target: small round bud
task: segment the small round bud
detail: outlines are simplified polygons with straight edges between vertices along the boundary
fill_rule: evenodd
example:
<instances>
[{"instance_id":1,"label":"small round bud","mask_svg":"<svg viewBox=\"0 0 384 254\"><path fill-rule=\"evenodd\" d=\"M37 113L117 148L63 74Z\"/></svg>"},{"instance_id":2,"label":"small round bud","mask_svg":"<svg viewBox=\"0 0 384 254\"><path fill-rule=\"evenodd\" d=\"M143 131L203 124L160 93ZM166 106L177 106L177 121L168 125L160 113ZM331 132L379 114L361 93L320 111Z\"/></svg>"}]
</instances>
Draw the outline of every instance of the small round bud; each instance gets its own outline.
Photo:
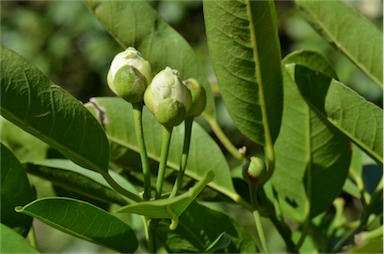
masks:
<instances>
[{"instance_id":1,"label":"small round bud","mask_svg":"<svg viewBox=\"0 0 384 254\"><path fill-rule=\"evenodd\" d=\"M200 115L204 110L206 105L206 93L204 87L196 80L191 78L184 81L183 80L184 85L188 88L191 93L192 99L192 104L187 114L187 116L192 117L196 117Z\"/></svg>"},{"instance_id":2,"label":"small round bud","mask_svg":"<svg viewBox=\"0 0 384 254\"><path fill-rule=\"evenodd\" d=\"M257 185L264 184L267 179L267 171L265 163L263 160L257 157L251 157L249 161L242 167L243 178L247 183Z\"/></svg>"},{"instance_id":3,"label":"small round bud","mask_svg":"<svg viewBox=\"0 0 384 254\"><path fill-rule=\"evenodd\" d=\"M147 61L143 59L139 52L131 47L116 55L111 64L110 69L108 73L107 81L110 88L113 92L127 101L131 103L134 103L142 101L145 90L152 78L152 74L150 65Z\"/></svg>"},{"instance_id":4,"label":"small round bud","mask_svg":"<svg viewBox=\"0 0 384 254\"><path fill-rule=\"evenodd\" d=\"M166 66L166 69L158 73L153 79L150 85L145 92L144 97L144 101L149 110L154 114L159 123L167 127L176 126L180 124L185 119L186 115L191 106L192 100L190 91L186 87L180 80L178 76L178 72Z\"/></svg>"}]
</instances>

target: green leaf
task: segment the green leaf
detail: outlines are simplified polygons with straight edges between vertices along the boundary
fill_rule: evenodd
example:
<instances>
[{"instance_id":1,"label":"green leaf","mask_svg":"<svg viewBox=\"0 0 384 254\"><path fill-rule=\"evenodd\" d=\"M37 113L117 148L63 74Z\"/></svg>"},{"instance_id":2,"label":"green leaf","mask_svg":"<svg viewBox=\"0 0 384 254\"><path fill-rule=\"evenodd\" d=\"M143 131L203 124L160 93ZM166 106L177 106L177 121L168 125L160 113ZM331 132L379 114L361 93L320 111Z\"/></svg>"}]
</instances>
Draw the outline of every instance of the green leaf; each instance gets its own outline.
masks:
<instances>
[{"instance_id":1,"label":"green leaf","mask_svg":"<svg viewBox=\"0 0 384 254\"><path fill-rule=\"evenodd\" d=\"M214 99L212 93L207 77L190 45L186 42L184 38L165 22L149 4L144 1L114 1L92 0L85 0L86 6L91 10L101 23L123 48L134 47L142 54L144 58L150 62L153 72L156 73L168 66L179 71L182 79L195 78L204 86L207 93L207 105L205 111L207 115L213 118L215 117Z\"/></svg>"},{"instance_id":2,"label":"green leaf","mask_svg":"<svg viewBox=\"0 0 384 254\"><path fill-rule=\"evenodd\" d=\"M75 164L71 160L55 159L47 159L49 160L36 161L26 164L26 169L28 173L38 176L47 180L62 188L69 190L106 203L113 203L121 205L127 205L128 201L121 195L112 189L101 175L95 172L90 171ZM120 178L118 183L134 193L137 192L127 181L117 174L111 171L111 174L115 179Z\"/></svg>"},{"instance_id":3,"label":"green leaf","mask_svg":"<svg viewBox=\"0 0 384 254\"><path fill-rule=\"evenodd\" d=\"M20 235L8 227L1 223L0 230L0 236L1 242L0 249L0 253L40 253L35 249Z\"/></svg>"},{"instance_id":4,"label":"green leaf","mask_svg":"<svg viewBox=\"0 0 384 254\"><path fill-rule=\"evenodd\" d=\"M188 162L187 166L186 175L198 180L209 170L213 170L215 174L214 180L208 184L210 187L228 196L236 201L240 199L233 186L229 167L223 154L218 146L212 139L198 124L194 123L192 129L191 143ZM139 153L139 149L137 144L134 129L132 106L119 98L92 98L87 105L90 111L98 117L99 121L103 124L106 133L111 143L111 151L118 150L116 146L130 150ZM143 123L145 142L149 158L158 161L160 160L161 138L161 127L151 113L144 107L143 116ZM167 166L172 169L178 170L182 151L184 135L184 126L180 125L173 130L170 150L168 156ZM111 157L116 157L112 154Z\"/></svg>"},{"instance_id":5,"label":"green leaf","mask_svg":"<svg viewBox=\"0 0 384 254\"><path fill-rule=\"evenodd\" d=\"M256 243L253 240L243 227L226 214L213 210L194 201L180 217L179 226L173 231L169 230L167 222L161 221L154 229L157 237L165 246L168 252L173 253L188 253L193 252L201 253L213 246L220 236L224 234L230 236L230 243L225 249L221 249L216 252L225 253L257 253Z\"/></svg>"},{"instance_id":6,"label":"green leaf","mask_svg":"<svg viewBox=\"0 0 384 254\"><path fill-rule=\"evenodd\" d=\"M239 130L256 143L263 144L267 142L271 144L276 140L280 127L283 103L283 93L281 71L281 55L277 30L275 9L273 1L253 1L249 0L237 1L211 1L204 1L204 12L208 43L216 76L224 102L232 119Z\"/></svg>"},{"instance_id":7,"label":"green leaf","mask_svg":"<svg viewBox=\"0 0 384 254\"><path fill-rule=\"evenodd\" d=\"M32 218L15 212L15 207L24 205L32 201L34 197L28 178L21 164L12 152L5 146L1 143L1 171L0 169L1 177L1 222L22 235L26 236L28 233L32 223Z\"/></svg>"},{"instance_id":8,"label":"green leaf","mask_svg":"<svg viewBox=\"0 0 384 254\"><path fill-rule=\"evenodd\" d=\"M291 77L295 82L302 95L310 107L325 121L331 124L356 144L370 156L375 160L381 164L383 163L382 152L383 154L383 112L380 108L369 102L352 90L343 84L317 71L313 71L302 65L289 64L285 66Z\"/></svg>"},{"instance_id":9,"label":"green leaf","mask_svg":"<svg viewBox=\"0 0 384 254\"><path fill-rule=\"evenodd\" d=\"M45 158L47 153L48 145L32 135L24 131L9 121L2 117L0 117L0 125L1 131L0 136L1 142L8 146L15 154L18 159L22 162L34 160L41 160Z\"/></svg>"},{"instance_id":10,"label":"green leaf","mask_svg":"<svg viewBox=\"0 0 384 254\"><path fill-rule=\"evenodd\" d=\"M366 74L380 86L383 87L383 35L381 31L370 22L362 15L341 1L337 0L327 2L314 0L295 0L296 4L306 19L324 38L345 55Z\"/></svg>"},{"instance_id":11,"label":"green leaf","mask_svg":"<svg viewBox=\"0 0 384 254\"><path fill-rule=\"evenodd\" d=\"M51 146L59 151L74 162L85 167L106 174L109 159L108 144L105 134L100 125L92 115L86 109L81 102L76 99L59 87L55 85L42 73L18 54L6 48L1 47L1 68L2 72L1 79L1 114L7 119L33 135L44 141Z\"/></svg>"},{"instance_id":12,"label":"green leaf","mask_svg":"<svg viewBox=\"0 0 384 254\"><path fill-rule=\"evenodd\" d=\"M127 252L132 253L138 248L138 242L134 232L129 226L119 219L103 210L91 204L78 200L67 198L43 198L35 201L23 207L19 207L17 211L34 217L49 225L66 233L109 248L121 252Z\"/></svg>"},{"instance_id":13,"label":"green leaf","mask_svg":"<svg viewBox=\"0 0 384 254\"><path fill-rule=\"evenodd\" d=\"M303 222L321 213L330 207L333 201L340 193L347 176L351 154L350 145L347 139L336 131L324 124L317 114L308 107L297 88L294 82L286 71L284 71L284 104L283 119L280 134L275 144L276 158L276 166L272 181L274 187L279 196L279 202L286 216L291 218L298 222ZM283 62L285 64L295 61L306 65L313 70L333 73L327 66L327 60L314 52L300 51L293 53L285 58Z\"/></svg>"},{"instance_id":14,"label":"green leaf","mask_svg":"<svg viewBox=\"0 0 384 254\"><path fill-rule=\"evenodd\" d=\"M178 225L178 218L187 208L194 200L207 184L213 179L215 175L213 171L208 171L204 178L196 184L186 192L178 196L172 198L166 199L162 199L150 201L146 201L135 204L129 205L116 210L116 212L127 213L133 213L146 216L148 218L168 218L172 219L171 227L174 228Z\"/></svg>"}]
</instances>

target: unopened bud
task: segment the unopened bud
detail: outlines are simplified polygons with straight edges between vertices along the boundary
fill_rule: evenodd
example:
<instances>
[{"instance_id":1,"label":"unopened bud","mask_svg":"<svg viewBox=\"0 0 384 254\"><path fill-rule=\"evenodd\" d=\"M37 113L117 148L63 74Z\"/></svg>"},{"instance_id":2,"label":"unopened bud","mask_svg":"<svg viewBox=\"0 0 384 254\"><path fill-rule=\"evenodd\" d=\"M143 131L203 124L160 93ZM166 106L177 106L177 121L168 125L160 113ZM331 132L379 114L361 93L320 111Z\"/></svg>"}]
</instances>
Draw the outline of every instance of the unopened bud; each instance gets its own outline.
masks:
<instances>
[{"instance_id":1,"label":"unopened bud","mask_svg":"<svg viewBox=\"0 0 384 254\"><path fill-rule=\"evenodd\" d=\"M149 110L154 114L159 123L167 127L178 126L186 117L186 115L191 106L192 101L190 92L184 84L180 81L178 72L166 66L166 69L158 73L153 79L150 85L147 89L144 95L144 101Z\"/></svg>"},{"instance_id":2,"label":"unopened bud","mask_svg":"<svg viewBox=\"0 0 384 254\"><path fill-rule=\"evenodd\" d=\"M110 89L116 94L121 97L128 102L133 103L143 101L143 96L146 89L152 78L152 74L150 65L147 61L143 59L139 52L131 47L116 55L111 64L107 79Z\"/></svg>"},{"instance_id":3,"label":"unopened bud","mask_svg":"<svg viewBox=\"0 0 384 254\"><path fill-rule=\"evenodd\" d=\"M265 163L263 160L257 157L251 157L249 161L244 165L242 171L243 175L243 179L248 183L256 185L263 184L267 179L267 171Z\"/></svg>"},{"instance_id":4,"label":"unopened bud","mask_svg":"<svg viewBox=\"0 0 384 254\"><path fill-rule=\"evenodd\" d=\"M191 93L192 99L192 104L187 114L187 116L192 117L196 117L200 115L204 110L206 105L206 93L204 87L196 80L191 78L184 81L183 82L187 88L188 88Z\"/></svg>"}]
</instances>

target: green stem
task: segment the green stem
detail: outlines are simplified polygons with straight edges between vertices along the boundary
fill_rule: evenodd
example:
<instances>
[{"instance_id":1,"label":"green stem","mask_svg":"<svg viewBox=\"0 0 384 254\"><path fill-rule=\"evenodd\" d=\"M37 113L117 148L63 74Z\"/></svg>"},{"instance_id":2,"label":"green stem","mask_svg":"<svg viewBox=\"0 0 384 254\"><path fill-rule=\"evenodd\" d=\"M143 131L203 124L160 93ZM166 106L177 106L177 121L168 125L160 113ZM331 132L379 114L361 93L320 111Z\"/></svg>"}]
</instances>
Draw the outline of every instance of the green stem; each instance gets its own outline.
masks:
<instances>
[{"instance_id":1,"label":"green stem","mask_svg":"<svg viewBox=\"0 0 384 254\"><path fill-rule=\"evenodd\" d=\"M161 154L160 161L157 178L156 189L156 199L160 199L161 198L162 190L165 174L169 149L173 127L169 127L162 126L162 141Z\"/></svg>"},{"instance_id":2,"label":"green stem","mask_svg":"<svg viewBox=\"0 0 384 254\"><path fill-rule=\"evenodd\" d=\"M245 155L239 152L239 151L232 143L225 134L216 120L216 119L211 118L207 117L205 119L207 120L216 136L224 146L231 155L238 160L244 163L246 160Z\"/></svg>"},{"instance_id":3,"label":"green stem","mask_svg":"<svg viewBox=\"0 0 384 254\"><path fill-rule=\"evenodd\" d=\"M127 190L118 184L108 173L109 172L103 172L105 173L101 173L104 179L109 183L111 187L119 193L134 201L139 202L143 201L139 196Z\"/></svg>"},{"instance_id":4,"label":"green stem","mask_svg":"<svg viewBox=\"0 0 384 254\"><path fill-rule=\"evenodd\" d=\"M256 228L258 235L260 241L262 246L265 253L269 253L269 250L266 241L263 228L262 227L261 218L260 214L258 210L257 191L257 186L251 183L249 185L250 199L251 197L252 212L254 217Z\"/></svg>"},{"instance_id":5,"label":"green stem","mask_svg":"<svg viewBox=\"0 0 384 254\"><path fill-rule=\"evenodd\" d=\"M176 196L180 189L183 181L183 178L186 167L188 161L188 157L190 145L192 125L193 123L193 118L187 118L184 123L185 127L184 134L184 141L182 154L179 171L178 170L178 175L171 193L169 197L170 198Z\"/></svg>"},{"instance_id":6,"label":"green stem","mask_svg":"<svg viewBox=\"0 0 384 254\"><path fill-rule=\"evenodd\" d=\"M276 214L276 212L272 203L267 197L266 195L263 186L258 189L259 196L261 201L266 207L268 215L268 217L272 222L282 237L286 245L288 252L293 253L298 253L297 248L294 243L291 236L291 231L285 222L278 218Z\"/></svg>"},{"instance_id":7,"label":"green stem","mask_svg":"<svg viewBox=\"0 0 384 254\"><path fill-rule=\"evenodd\" d=\"M148 158L145 144L144 140L144 136L142 122L142 116L143 102L138 102L140 103L136 103L132 104L133 108L133 112L134 120L136 135L137 142L140 150L140 154L144 179L144 192L143 196L144 200L149 200L151 197L151 175L149 166L149 162Z\"/></svg>"},{"instance_id":8,"label":"green stem","mask_svg":"<svg viewBox=\"0 0 384 254\"><path fill-rule=\"evenodd\" d=\"M149 219L146 217L142 216L145 230L145 235L148 245L148 252L151 253L155 253L156 251L155 237L154 230L150 227L151 219Z\"/></svg>"}]
</instances>

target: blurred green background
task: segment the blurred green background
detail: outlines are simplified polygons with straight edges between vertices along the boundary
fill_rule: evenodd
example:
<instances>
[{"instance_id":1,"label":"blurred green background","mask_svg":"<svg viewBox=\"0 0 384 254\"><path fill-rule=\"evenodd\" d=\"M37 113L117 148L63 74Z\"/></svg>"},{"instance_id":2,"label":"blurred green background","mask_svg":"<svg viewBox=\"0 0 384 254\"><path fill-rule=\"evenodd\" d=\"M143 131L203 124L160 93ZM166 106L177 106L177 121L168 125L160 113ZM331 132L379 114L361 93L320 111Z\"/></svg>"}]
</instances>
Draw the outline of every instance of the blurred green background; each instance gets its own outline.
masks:
<instances>
[{"instance_id":1,"label":"blurred green background","mask_svg":"<svg viewBox=\"0 0 384 254\"><path fill-rule=\"evenodd\" d=\"M103 28L80 1L1 1L1 15L0 19L1 33L1 43L19 53L39 68L52 80L75 97L83 102L87 102L91 97L100 96L113 96L106 84L106 74L114 55L123 50ZM355 90L363 96L381 107L383 100L382 90L378 87L352 64L348 59L334 49L313 30L301 17L296 10L292 1L276 1L276 5L279 22L279 31L283 56L297 49L305 48L315 50L321 53L331 61L341 81ZM219 91L210 62L206 40L202 7L201 1L151 1L152 6L157 9L160 15L172 26L192 45L201 61L205 66L215 97L219 122L236 147L246 146L251 149L255 147L239 133L229 117L221 100ZM36 222L35 225L41 252L65 252L69 253L82 252L111 252L103 248L74 238ZM382 18L383 2L378 0L345 1L364 15L382 31ZM227 208L234 212L233 216L245 223L248 218L236 213L236 208ZM281 240L276 239L276 246L270 249L282 250ZM236 163L226 154L231 165L236 167ZM204 128L210 131L209 126L200 120ZM38 193L42 195L50 195L50 188L47 187L47 193ZM275 234L271 233L271 237L280 238ZM49 185L48 181L39 183Z\"/></svg>"}]
</instances>

